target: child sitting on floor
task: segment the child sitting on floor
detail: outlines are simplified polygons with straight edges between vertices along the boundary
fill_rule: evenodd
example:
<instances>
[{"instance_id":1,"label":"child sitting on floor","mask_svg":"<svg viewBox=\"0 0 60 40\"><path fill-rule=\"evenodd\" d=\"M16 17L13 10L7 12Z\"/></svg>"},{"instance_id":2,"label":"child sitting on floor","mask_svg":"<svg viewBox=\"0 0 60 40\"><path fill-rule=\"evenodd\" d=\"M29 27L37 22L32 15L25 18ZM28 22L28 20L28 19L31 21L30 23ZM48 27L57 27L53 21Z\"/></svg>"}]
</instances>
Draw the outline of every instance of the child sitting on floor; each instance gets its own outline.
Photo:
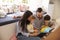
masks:
<instances>
[{"instance_id":1,"label":"child sitting on floor","mask_svg":"<svg viewBox=\"0 0 60 40\"><path fill-rule=\"evenodd\" d=\"M42 25L42 27L40 31L42 33L49 33L53 28L50 27L50 22L51 24L50 19L51 19L49 15L46 15L44 18L44 25Z\"/></svg>"}]
</instances>

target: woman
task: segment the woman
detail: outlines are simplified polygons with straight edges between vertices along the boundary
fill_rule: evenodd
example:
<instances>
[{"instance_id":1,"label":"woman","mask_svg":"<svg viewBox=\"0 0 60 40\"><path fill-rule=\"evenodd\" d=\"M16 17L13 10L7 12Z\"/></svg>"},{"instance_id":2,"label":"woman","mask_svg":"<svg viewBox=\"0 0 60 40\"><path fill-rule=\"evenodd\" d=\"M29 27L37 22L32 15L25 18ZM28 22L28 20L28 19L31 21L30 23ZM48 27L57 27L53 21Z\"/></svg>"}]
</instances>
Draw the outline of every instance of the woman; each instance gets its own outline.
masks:
<instances>
[{"instance_id":1,"label":"woman","mask_svg":"<svg viewBox=\"0 0 60 40\"><path fill-rule=\"evenodd\" d=\"M32 26L33 20L31 19L35 19L33 17L33 13L31 11L27 10L24 14L21 20L20 22L19 20L19 32L17 33L19 33L17 38L19 39L17 40L26 40L24 39L29 40L37 40L35 39L40 40L40 38L36 37L31 37L33 36L37 36L38 34L38 30L34 30L33 25ZM29 30L33 30L33 32L32 32ZM30 32L29 33L29 31L30 31Z\"/></svg>"},{"instance_id":2,"label":"woman","mask_svg":"<svg viewBox=\"0 0 60 40\"><path fill-rule=\"evenodd\" d=\"M27 25L29 25L30 24L32 20L33 14L31 11L26 11L23 16L20 22L19 23L20 28L20 32L23 34L21 35L30 36L30 33L28 33Z\"/></svg>"},{"instance_id":3,"label":"woman","mask_svg":"<svg viewBox=\"0 0 60 40\"><path fill-rule=\"evenodd\" d=\"M20 34L22 34L23 38L22 39L20 35L19 40L20 39L23 40L27 39L25 40L37 40L35 39L40 40L40 38L36 37L31 37L33 36L37 36L38 34L38 30L34 30L33 25L34 24L32 24L34 20L33 15L33 13L31 11L27 10L24 14L20 22L19 21L20 30Z\"/></svg>"}]
</instances>

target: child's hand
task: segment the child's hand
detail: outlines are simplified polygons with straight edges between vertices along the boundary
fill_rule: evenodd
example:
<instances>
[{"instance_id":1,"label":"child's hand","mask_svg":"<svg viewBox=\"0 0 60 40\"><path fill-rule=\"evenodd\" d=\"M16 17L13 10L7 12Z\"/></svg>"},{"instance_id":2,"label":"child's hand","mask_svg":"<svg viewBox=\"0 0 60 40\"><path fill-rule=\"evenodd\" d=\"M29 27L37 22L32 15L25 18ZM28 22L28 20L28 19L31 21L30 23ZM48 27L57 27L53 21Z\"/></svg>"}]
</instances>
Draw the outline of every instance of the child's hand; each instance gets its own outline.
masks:
<instances>
[{"instance_id":1,"label":"child's hand","mask_svg":"<svg viewBox=\"0 0 60 40\"><path fill-rule=\"evenodd\" d=\"M38 30L36 29L33 31L36 33L38 33Z\"/></svg>"},{"instance_id":2,"label":"child's hand","mask_svg":"<svg viewBox=\"0 0 60 40\"><path fill-rule=\"evenodd\" d=\"M37 33L34 33L30 34L30 36L37 36L39 34Z\"/></svg>"}]
</instances>

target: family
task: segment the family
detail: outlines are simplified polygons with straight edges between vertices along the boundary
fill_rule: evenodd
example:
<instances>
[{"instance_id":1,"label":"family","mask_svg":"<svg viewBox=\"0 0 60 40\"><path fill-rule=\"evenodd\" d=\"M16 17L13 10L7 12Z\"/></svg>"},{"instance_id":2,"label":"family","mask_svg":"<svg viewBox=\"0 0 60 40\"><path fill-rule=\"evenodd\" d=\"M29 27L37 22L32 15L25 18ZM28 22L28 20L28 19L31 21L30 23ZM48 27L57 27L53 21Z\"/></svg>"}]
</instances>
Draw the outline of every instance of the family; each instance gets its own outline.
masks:
<instances>
[{"instance_id":1,"label":"family","mask_svg":"<svg viewBox=\"0 0 60 40\"><path fill-rule=\"evenodd\" d=\"M18 31L17 36L15 32L14 35L9 39L12 40L39 40L43 38L45 38L45 36L46 36L55 28L52 28L53 24L51 21L51 17L48 15L42 16L44 15L43 10L42 8L38 8L36 11L36 15L32 15L34 14L30 11L29 10L25 11L24 15L23 16L19 22L18 24L19 28L19 33Z\"/></svg>"}]
</instances>

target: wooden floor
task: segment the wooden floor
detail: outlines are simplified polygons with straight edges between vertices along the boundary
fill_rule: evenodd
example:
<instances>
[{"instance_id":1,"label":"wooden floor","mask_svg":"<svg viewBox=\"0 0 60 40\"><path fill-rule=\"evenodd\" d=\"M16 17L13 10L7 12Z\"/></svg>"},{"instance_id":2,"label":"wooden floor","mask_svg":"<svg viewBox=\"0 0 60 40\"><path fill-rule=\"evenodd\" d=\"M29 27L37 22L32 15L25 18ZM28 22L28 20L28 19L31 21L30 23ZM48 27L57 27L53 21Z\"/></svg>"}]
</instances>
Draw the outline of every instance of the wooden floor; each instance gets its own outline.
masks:
<instances>
[{"instance_id":1,"label":"wooden floor","mask_svg":"<svg viewBox=\"0 0 60 40\"><path fill-rule=\"evenodd\" d=\"M60 27L58 28L53 32L50 34L49 33L49 37L48 35L46 39L43 40L60 40Z\"/></svg>"}]
</instances>

